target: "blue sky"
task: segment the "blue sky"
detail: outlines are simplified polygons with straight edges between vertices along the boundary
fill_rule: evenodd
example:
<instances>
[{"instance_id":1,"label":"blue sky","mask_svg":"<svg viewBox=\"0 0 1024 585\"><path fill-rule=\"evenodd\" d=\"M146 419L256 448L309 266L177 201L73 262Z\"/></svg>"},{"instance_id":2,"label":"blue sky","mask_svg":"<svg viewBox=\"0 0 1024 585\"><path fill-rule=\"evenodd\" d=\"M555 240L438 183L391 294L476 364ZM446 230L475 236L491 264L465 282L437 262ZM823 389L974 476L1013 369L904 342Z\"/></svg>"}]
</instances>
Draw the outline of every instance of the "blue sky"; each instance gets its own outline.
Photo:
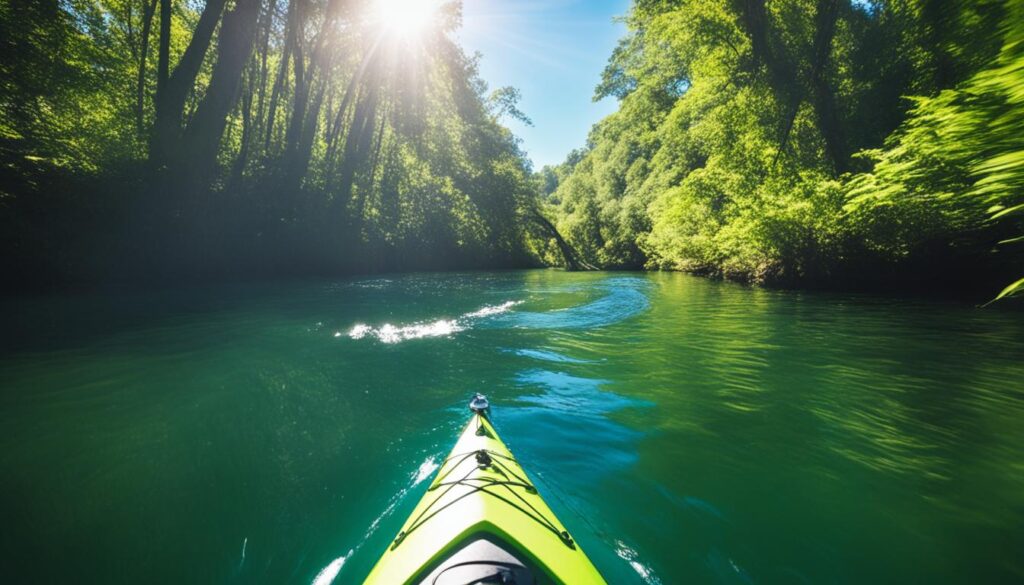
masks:
<instances>
[{"instance_id":1,"label":"blue sky","mask_svg":"<svg viewBox=\"0 0 1024 585\"><path fill-rule=\"evenodd\" d=\"M523 141L523 146L538 169L543 165L561 163L571 149L583 146L591 126L618 107L614 98L594 104L592 97L602 71L617 41L625 32L625 26L611 22L613 17L625 15L631 0L464 0L464 28L458 35L467 52L478 51L483 54L481 73L492 89L508 85L516 86L523 93L520 108L533 120L534 126L528 127L514 121L504 120Z\"/></svg>"}]
</instances>

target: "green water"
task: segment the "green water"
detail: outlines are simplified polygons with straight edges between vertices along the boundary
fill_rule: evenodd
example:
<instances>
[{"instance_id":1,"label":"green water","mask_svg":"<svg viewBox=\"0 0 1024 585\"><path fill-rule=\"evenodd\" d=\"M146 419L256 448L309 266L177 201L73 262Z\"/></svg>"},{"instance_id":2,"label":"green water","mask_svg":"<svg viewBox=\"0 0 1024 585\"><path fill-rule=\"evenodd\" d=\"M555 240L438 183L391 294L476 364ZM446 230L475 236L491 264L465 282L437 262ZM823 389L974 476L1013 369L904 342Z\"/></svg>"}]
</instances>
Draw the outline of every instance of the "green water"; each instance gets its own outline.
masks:
<instances>
[{"instance_id":1,"label":"green water","mask_svg":"<svg viewBox=\"0 0 1024 585\"><path fill-rule=\"evenodd\" d=\"M464 405L471 392L486 391L495 406L495 423L554 509L611 583L971 583L1024 581L1024 314L936 302L754 290L681 275L575 274L536 272L401 276L327 283L245 286L7 301L0 308L0 519L5 583L359 583L417 501L465 419Z\"/></svg>"}]
</instances>

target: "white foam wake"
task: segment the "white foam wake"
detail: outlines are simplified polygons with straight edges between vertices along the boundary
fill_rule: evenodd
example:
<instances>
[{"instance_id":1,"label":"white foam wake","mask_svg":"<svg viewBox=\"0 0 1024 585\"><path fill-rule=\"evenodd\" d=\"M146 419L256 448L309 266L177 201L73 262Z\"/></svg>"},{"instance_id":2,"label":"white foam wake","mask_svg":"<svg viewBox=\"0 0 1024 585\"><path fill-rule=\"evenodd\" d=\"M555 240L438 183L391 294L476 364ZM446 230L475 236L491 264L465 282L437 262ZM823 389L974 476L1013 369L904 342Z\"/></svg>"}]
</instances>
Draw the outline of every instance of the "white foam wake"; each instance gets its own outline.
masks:
<instances>
[{"instance_id":1,"label":"white foam wake","mask_svg":"<svg viewBox=\"0 0 1024 585\"><path fill-rule=\"evenodd\" d=\"M498 305L486 306L474 312L464 315L464 318L479 318L491 316L507 312L517 305L521 304L522 301L509 301Z\"/></svg>"},{"instance_id":2,"label":"white foam wake","mask_svg":"<svg viewBox=\"0 0 1024 585\"><path fill-rule=\"evenodd\" d=\"M618 539L616 542L616 554L622 559L626 561L641 578L644 583L648 585L661 585L660 579L656 576L651 568L640 561L637 551L627 545Z\"/></svg>"},{"instance_id":3,"label":"white foam wake","mask_svg":"<svg viewBox=\"0 0 1024 585\"><path fill-rule=\"evenodd\" d=\"M357 340L362 339L368 336L375 337L381 342L391 344L413 339L447 336L463 330L457 321L451 320L440 320L426 323L420 323L404 326L397 326L390 324L386 324L377 329L364 324L358 324L349 331L349 338Z\"/></svg>"},{"instance_id":4,"label":"white foam wake","mask_svg":"<svg viewBox=\"0 0 1024 585\"><path fill-rule=\"evenodd\" d=\"M384 510L378 517L371 522L362 540L345 555L335 559L321 570L310 585L332 585L338 576L347 560L351 558L374 534L383 520L390 516L397 506L413 488L431 476L440 466L435 456L430 456L411 474L409 479L410 483L393 496Z\"/></svg>"},{"instance_id":5,"label":"white foam wake","mask_svg":"<svg viewBox=\"0 0 1024 585\"><path fill-rule=\"evenodd\" d=\"M485 306L478 310L463 315L455 319L443 319L398 326L391 324L385 324L376 328L366 324L356 324L348 333L348 337L354 340L360 340L368 337L374 338L383 343L392 344L415 339L449 336L470 328L475 320L501 314L509 311L522 301L509 301L499 305ZM342 333L338 332L334 337L340 337Z\"/></svg>"},{"instance_id":6,"label":"white foam wake","mask_svg":"<svg viewBox=\"0 0 1024 585\"><path fill-rule=\"evenodd\" d=\"M351 549L347 554L334 560L320 571L313 581L311 585L331 585L341 570L347 559L355 552Z\"/></svg>"},{"instance_id":7,"label":"white foam wake","mask_svg":"<svg viewBox=\"0 0 1024 585\"><path fill-rule=\"evenodd\" d=\"M412 486L415 486L431 476L440 466L434 457L430 457L423 462L412 476Z\"/></svg>"}]
</instances>

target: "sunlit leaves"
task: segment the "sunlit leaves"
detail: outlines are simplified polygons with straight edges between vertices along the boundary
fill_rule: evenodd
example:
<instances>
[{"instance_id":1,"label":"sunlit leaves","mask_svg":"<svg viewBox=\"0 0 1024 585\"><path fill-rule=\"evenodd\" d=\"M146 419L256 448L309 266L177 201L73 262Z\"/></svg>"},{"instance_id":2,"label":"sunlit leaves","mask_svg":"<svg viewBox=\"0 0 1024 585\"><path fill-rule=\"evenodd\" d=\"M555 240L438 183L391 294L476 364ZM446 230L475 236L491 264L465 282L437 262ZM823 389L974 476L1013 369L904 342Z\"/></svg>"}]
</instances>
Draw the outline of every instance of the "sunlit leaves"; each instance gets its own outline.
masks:
<instances>
[{"instance_id":1,"label":"sunlit leaves","mask_svg":"<svg viewBox=\"0 0 1024 585\"><path fill-rule=\"evenodd\" d=\"M1005 289L997 296L996 300L997 300L1013 295L1024 292L1024 279L1022 279L1012 284Z\"/></svg>"},{"instance_id":2,"label":"sunlit leaves","mask_svg":"<svg viewBox=\"0 0 1024 585\"><path fill-rule=\"evenodd\" d=\"M800 0L734 2L725 0L649 1L636 1L626 21L631 29L614 51L596 95L619 98L620 110L594 127L582 162L562 167L552 199L560 204L560 225L590 260L608 266L637 265L714 272L758 280L781 276L793 282L827 274L843 264L882 266L950 256L987 258L993 246L1019 241L1005 235L1024 209L1024 18L1021 0L976 0L937 10L939 2L860 3ZM833 36L821 34L830 7L836 7ZM836 168L859 171L836 177ZM838 159L846 152L858 153L849 161Z\"/></svg>"},{"instance_id":3,"label":"sunlit leaves","mask_svg":"<svg viewBox=\"0 0 1024 585\"><path fill-rule=\"evenodd\" d=\"M875 161L873 172L853 177L849 185L850 201L847 210L867 223L878 217L892 216L903 229L868 230L875 243L887 238L904 246L917 238L924 239L984 228L1011 218L1024 209L1024 24L1024 2L1014 0L1008 4L1011 16L1004 25L1005 43L995 62L972 77L958 89L943 91L937 96L916 98L908 119L890 140L886 149L866 154ZM1019 289L1019 282L999 294L1002 299Z\"/></svg>"}]
</instances>

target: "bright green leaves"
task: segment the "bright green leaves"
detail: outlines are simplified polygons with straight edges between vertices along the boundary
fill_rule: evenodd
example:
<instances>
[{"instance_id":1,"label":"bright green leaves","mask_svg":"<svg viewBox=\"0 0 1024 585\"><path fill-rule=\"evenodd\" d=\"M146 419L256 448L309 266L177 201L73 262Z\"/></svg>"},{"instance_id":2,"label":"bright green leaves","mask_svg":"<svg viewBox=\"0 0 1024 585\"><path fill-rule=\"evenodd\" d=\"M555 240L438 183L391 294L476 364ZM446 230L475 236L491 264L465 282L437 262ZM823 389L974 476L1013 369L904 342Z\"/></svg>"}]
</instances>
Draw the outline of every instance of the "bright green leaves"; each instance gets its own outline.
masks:
<instances>
[{"instance_id":1,"label":"bright green leaves","mask_svg":"<svg viewBox=\"0 0 1024 585\"><path fill-rule=\"evenodd\" d=\"M989 259L992 246L1018 241L1012 230L1024 206L1024 0L977 0L951 6L932 0L865 5L842 0L722 0L636 1L626 21L631 29L613 53L596 95L618 97L620 110L594 126L583 163L562 166L552 201L559 202L559 226L590 261L609 267L641 265L722 273L755 280L779 277L791 282L836 273L836 266L879 267L920 262L923 267L942 258Z\"/></svg>"},{"instance_id":2,"label":"bright green leaves","mask_svg":"<svg viewBox=\"0 0 1024 585\"><path fill-rule=\"evenodd\" d=\"M855 176L849 183L850 201L846 210L866 228L865 233L876 246L909 253L916 243L977 233L976 239L960 241L983 249L987 230L996 230L1024 208L1024 27L1019 23L1024 17L1024 2L1013 0L1007 4L1010 16L1002 27L1005 41L996 60L957 87L932 97L917 97L906 121L883 149L866 153L875 163L872 172ZM1004 298L1020 288L1017 282L998 296ZM1009 238L998 243L1011 243L1019 238ZM889 218L886 224L879 223L878 218Z\"/></svg>"},{"instance_id":3,"label":"bright green leaves","mask_svg":"<svg viewBox=\"0 0 1024 585\"><path fill-rule=\"evenodd\" d=\"M1007 297L1018 294L1024 292L1024 278L1016 282L1005 288L994 300L998 301Z\"/></svg>"}]
</instances>

